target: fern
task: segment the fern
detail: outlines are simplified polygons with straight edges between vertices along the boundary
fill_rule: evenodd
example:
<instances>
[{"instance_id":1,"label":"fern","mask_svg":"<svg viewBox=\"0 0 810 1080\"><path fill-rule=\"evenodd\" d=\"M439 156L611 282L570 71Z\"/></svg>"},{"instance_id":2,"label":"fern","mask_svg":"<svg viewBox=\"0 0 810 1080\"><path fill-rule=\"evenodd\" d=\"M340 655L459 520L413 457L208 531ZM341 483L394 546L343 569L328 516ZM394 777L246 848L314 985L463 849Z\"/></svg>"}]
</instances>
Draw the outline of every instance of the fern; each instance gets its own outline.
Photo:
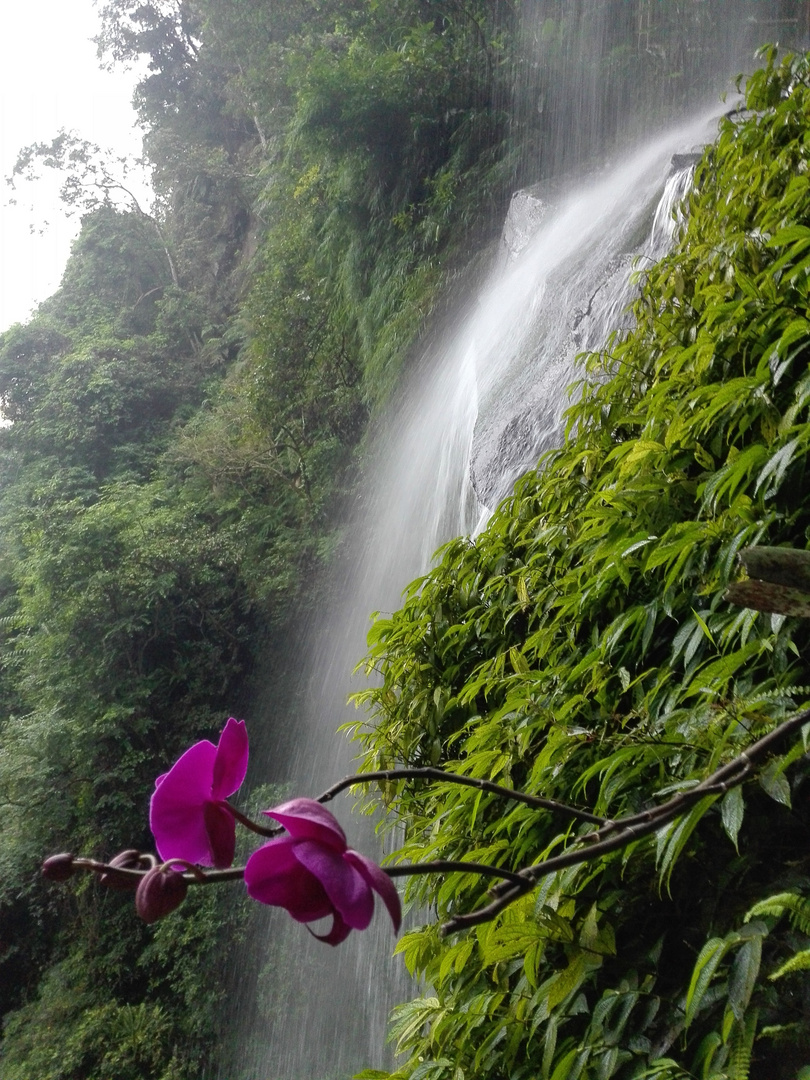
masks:
<instances>
[{"instance_id":1,"label":"fern","mask_svg":"<svg viewBox=\"0 0 810 1080\"><path fill-rule=\"evenodd\" d=\"M805 949L795 954L768 977L773 980L778 979L789 973L806 970L810 969L810 949Z\"/></svg>"},{"instance_id":2,"label":"fern","mask_svg":"<svg viewBox=\"0 0 810 1080\"><path fill-rule=\"evenodd\" d=\"M735 1021L731 1036L731 1045L728 1069L728 1080L749 1080L749 1076L753 1046L756 1035L758 1014L754 1009L741 1021Z\"/></svg>"},{"instance_id":3,"label":"fern","mask_svg":"<svg viewBox=\"0 0 810 1080\"><path fill-rule=\"evenodd\" d=\"M772 916L778 919L787 913L789 917L791 926L806 936L810 936L810 900L798 894L790 892L786 892L769 897L753 906L747 913L745 917L746 923L755 917L766 916Z\"/></svg>"}]
</instances>

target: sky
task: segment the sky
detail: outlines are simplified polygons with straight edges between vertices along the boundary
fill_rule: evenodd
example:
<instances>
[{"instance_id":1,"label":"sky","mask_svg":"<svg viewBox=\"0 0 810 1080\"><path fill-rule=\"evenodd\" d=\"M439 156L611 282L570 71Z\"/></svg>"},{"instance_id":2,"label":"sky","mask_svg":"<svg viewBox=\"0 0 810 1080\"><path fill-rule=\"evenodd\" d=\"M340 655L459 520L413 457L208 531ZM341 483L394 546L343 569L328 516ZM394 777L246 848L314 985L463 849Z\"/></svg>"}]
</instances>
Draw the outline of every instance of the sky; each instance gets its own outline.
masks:
<instances>
[{"instance_id":1,"label":"sky","mask_svg":"<svg viewBox=\"0 0 810 1080\"><path fill-rule=\"evenodd\" d=\"M14 193L5 183L21 148L34 142L50 142L61 128L71 129L92 142L115 150L119 154L140 154L141 140L131 102L135 74L123 72L109 73L100 70L92 38L98 31L98 15L92 0L29 0L24 4L4 4L0 45L0 333L14 322L25 321L37 304L56 291L79 223L78 216L67 219L58 206L56 178L18 191L18 206L7 205ZM49 226L39 235L44 220Z\"/></svg>"}]
</instances>

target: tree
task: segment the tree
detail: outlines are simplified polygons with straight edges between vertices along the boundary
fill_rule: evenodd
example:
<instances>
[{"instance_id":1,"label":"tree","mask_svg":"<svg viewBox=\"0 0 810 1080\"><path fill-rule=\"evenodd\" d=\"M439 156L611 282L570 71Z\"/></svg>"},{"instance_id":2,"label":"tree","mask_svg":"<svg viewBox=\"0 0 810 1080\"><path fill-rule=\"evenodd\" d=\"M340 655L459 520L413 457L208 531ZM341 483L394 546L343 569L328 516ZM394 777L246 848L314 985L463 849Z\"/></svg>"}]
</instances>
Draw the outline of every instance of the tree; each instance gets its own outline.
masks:
<instances>
[{"instance_id":1,"label":"tree","mask_svg":"<svg viewBox=\"0 0 810 1080\"><path fill-rule=\"evenodd\" d=\"M8 182L14 188L19 181L35 182L43 168L57 171L63 176L59 195L67 212L87 214L99 209L123 205L152 227L160 241L174 285L179 286L176 266L159 219L144 209L127 181L129 173L142 169L143 161L133 162L124 157L114 157L96 144L81 138L77 134L62 129L50 143L35 143L21 150Z\"/></svg>"}]
</instances>

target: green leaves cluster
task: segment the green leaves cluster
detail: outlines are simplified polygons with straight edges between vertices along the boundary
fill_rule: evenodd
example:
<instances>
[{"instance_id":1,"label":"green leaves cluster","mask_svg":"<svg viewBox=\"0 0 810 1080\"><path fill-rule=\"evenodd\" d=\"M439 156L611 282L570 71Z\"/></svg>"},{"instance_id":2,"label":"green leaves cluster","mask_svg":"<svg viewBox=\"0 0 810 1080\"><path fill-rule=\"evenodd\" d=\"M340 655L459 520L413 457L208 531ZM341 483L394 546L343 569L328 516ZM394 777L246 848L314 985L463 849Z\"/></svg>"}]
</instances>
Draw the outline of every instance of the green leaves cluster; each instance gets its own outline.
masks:
<instances>
[{"instance_id":1,"label":"green leaves cluster","mask_svg":"<svg viewBox=\"0 0 810 1080\"><path fill-rule=\"evenodd\" d=\"M0 396L10 424L0 432L2 546L0 580L0 805L0 933L3 938L0 1007L5 1016L1 1072L14 1080L85 1075L180 1077L207 1053L210 1025L192 1023L193 1012L215 1016L223 988L210 993L189 981L180 997L166 978L173 968L178 981L184 953L168 944L142 968L136 962L149 937L133 918L130 898L80 888L74 897L48 888L38 875L43 852L89 848L111 854L133 844L150 848L146 812L155 775L195 736L213 733L237 701L251 657L250 633L256 629L257 592L242 573L247 546L237 524L189 497L159 464L183 409L197 405L213 369L190 329L201 330L198 307L173 288L159 239L140 217L103 206L87 219L59 290L26 326L13 327L0 338ZM213 956L214 926L239 921L213 905L201 922L196 957Z\"/></svg>"},{"instance_id":2,"label":"green leaves cluster","mask_svg":"<svg viewBox=\"0 0 810 1080\"><path fill-rule=\"evenodd\" d=\"M805 701L807 630L798 622L733 608L722 599L740 547L761 543L806 547L810 520L805 492L810 400L807 261L810 209L807 111L810 106L810 60L769 53L747 86L747 111L727 118L698 167L682 233L673 254L643 275L636 329L590 358L568 418L566 445L520 482L479 538L448 543L435 570L409 588L402 610L374 623L367 662L381 682L359 696L377 725L362 735L369 769L435 763L617 817L689 788ZM450 1078L794 1077L810 1060L802 1005L787 984L804 965L808 943L803 918L789 926L782 913L804 909L808 892L805 746L770 761L754 783L703 800L653 838L634 841L622 852L550 875L538 890L467 936L441 941L433 927L411 932L399 945L409 967L432 987L424 998L398 1009L393 1030L406 1062L391 1076ZM466 788L387 785L385 802L407 825L396 859L464 858L515 868L558 852L579 833L577 826ZM484 887L472 874L413 883L410 896L445 917L481 906Z\"/></svg>"}]
</instances>

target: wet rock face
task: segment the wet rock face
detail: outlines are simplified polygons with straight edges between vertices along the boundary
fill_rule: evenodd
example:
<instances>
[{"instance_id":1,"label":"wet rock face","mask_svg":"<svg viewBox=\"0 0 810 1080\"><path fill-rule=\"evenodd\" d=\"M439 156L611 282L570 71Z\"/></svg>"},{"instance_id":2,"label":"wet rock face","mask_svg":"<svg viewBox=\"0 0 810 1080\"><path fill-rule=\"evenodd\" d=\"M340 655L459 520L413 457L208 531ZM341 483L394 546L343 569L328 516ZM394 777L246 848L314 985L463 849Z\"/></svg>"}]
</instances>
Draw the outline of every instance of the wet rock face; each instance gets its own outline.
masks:
<instances>
[{"instance_id":1,"label":"wet rock face","mask_svg":"<svg viewBox=\"0 0 810 1080\"><path fill-rule=\"evenodd\" d=\"M501 241L501 254L503 263L512 263L526 247L538 229L551 208L549 201L541 195L542 185L536 186L518 191L512 197L504 224Z\"/></svg>"},{"instance_id":2,"label":"wet rock face","mask_svg":"<svg viewBox=\"0 0 810 1080\"><path fill-rule=\"evenodd\" d=\"M507 287L499 303L512 312L497 335L483 347L477 366L479 400L470 456L471 483L480 502L491 510L510 492L517 478L535 465L543 452L561 445L564 431L563 415L571 402L567 388L585 374L576 357L601 350L611 331L625 332L634 324L629 306L638 292L632 275L638 257L653 263L668 249L678 220L678 207L691 182L693 170L701 151L675 154L669 163L669 177L660 173L659 185L629 200L628 208L605 215L597 176L594 180L592 201L566 205L569 197L564 179L544 183L514 193L502 232L499 272ZM561 231L556 223L566 212L571 220L571 229ZM519 306L514 306L514 296L523 297ZM605 372L587 378L607 378Z\"/></svg>"},{"instance_id":3,"label":"wet rock face","mask_svg":"<svg viewBox=\"0 0 810 1080\"><path fill-rule=\"evenodd\" d=\"M608 325L620 329L627 321L625 310L633 255L606 245L597 250L576 250L540 282L519 318L526 321L521 342L512 344L513 358L503 378L490 387L479 386L480 400L470 459L471 481L479 502L492 510L510 492L516 480L535 465L543 453L562 444L564 433L563 412L569 403L567 388L575 376L574 359L578 354L602 347ZM555 200L552 185L545 183L514 194L504 225L501 243L501 273L521 272L515 264L559 203L560 191Z\"/></svg>"},{"instance_id":4,"label":"wet rock face","mask_svg":"<svg viewBox=\"0 0 810 1080\"><path fill-rule=\"evenodd\" d=\"M514 484L545 452L562 444L564 428L555 409L533 402L507 420L503 427L493 432L494 437L489 440L481 433L471 460L471 477L473 488L480 503L492 510L510 492Z\"/></svg>"},{"instance_id":5,"label":"wet rock face","mask_svg":"<svg viewBox=\"0 0 810 1080\"><path fill-rule=\"evenodd\" d=\"M672 174L679 171L696 165L702 156L702 149L701 151L678 154L674 154L671 159L670 174Z\"/></svg>"}]
</instances>

